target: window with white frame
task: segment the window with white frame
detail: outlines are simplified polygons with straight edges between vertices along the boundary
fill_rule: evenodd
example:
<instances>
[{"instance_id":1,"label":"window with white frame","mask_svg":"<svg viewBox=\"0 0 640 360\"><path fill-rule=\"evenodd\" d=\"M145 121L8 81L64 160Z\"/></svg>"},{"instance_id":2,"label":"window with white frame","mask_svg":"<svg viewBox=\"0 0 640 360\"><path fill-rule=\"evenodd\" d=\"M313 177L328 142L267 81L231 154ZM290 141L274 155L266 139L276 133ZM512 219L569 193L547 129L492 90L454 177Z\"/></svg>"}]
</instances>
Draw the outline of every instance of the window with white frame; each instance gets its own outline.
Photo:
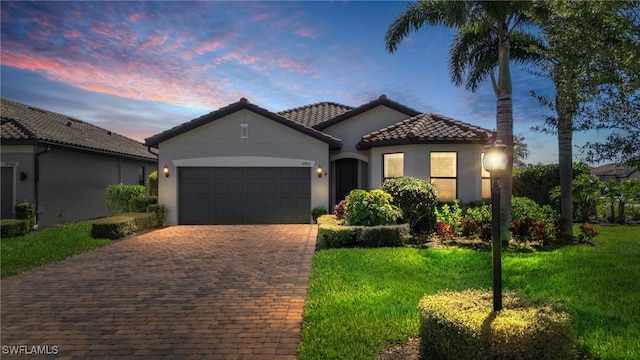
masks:
<instances>
[{"instance_id":1,"label":"window with white frame","mask_svg":"<svg viewBox=\"0 0 640 360\"><path fill-rule=\"evenodd\" d=\"M404 164L404 153L389 153L387 154L383 154L383 181L389 179L403 176Z\"/></svg>"},{"instance_id":2,"label":"window with white frame","mask_svg":"<svg viewBox=\"0 0 640 360\"><path fill-rule=\"evenodd\" d=\"M451 201L457 198L457 152L430 152L430 174L431 184L437 189L438 195L440 201Z\"/></svg>"},{"instance_id":3,"label":"window with white frame","mask_svg":"<svg viewBox=\"0 0 640 360\"><path fill-rule=\"evenodd\" d=\"M490 199L491 197L491 183L490 174L484 167L484 159L485 153L482 153L481 156L481 193L482 199Z\"/></svg>"},{"instance_id":4,"label":"window with white frame","mask_svg":"<svg viewBox=\"0 0 640 360\"><path fill-rule=\"evenodd\" d=\"M241 129L240 136L241 139L248 139L249 137L249 124L247 123L241 123L240 126Z\"/></svg>"}]
</instances>

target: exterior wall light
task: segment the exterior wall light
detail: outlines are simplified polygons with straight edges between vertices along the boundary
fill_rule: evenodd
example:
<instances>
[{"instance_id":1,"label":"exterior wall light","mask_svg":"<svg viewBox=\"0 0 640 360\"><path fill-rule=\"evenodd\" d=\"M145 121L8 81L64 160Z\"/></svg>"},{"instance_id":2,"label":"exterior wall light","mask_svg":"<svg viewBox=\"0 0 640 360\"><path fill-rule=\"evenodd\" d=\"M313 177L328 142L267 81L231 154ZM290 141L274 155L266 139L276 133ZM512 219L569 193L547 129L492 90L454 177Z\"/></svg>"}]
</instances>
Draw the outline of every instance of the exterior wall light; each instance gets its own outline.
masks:
<instances>
[{"instance_id":1,"label":"exterior wall light","mask_svg":"<svg viewBox=\"0 0 640 360\"><path fill-rule=\"evenodd\" d=\"M165 164L163 168L163 174L164 172L165 177L169 177L170 176L168 164L165 163Z\"/></svg>"},{"instance_id":2,"label":"exterior wall light","mask_svg":"<svg viewBox=\"0 0 640 360\"><path fill-rule=\"evenodd\" d=\"M492 232L492 247L493 301L493 310L497 312L502 309L502 289L501 258L502 246L500 237L501 229L500 188L499 180L503 171L507 168L508 160L506 152L506 145L502 144L500 140L495 140L490 144L485 146L485 154L483 160L483 166L491 175Z\"/></svg>"},{"instance_id":3,"label":"exterior wall light","mask_svg":"<svg viewBox=\"0 0 640 360\"><path fill-rule=\"evenodd\" d=\"M323 169L320 163L319 162L316 172L317 172L317 175L320 179L323 175Z\"/></svg>"}]
</instances>

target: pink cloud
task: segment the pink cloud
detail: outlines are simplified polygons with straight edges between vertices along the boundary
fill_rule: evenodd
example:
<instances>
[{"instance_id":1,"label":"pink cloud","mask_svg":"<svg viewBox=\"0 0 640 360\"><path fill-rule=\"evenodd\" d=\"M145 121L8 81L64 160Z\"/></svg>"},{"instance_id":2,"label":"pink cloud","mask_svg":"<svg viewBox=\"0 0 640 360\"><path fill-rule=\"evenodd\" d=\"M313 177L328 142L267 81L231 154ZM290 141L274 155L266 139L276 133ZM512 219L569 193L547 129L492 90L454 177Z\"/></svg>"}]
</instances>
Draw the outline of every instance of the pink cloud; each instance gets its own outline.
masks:
<instances>
[{"instance_id":1,"label":"pink cloud","mask_svg":"<svg viewBox=\"0 0 640 360\"><path fill-rule=\"evenodd\" d=\"M77 30L69 30L64 33L64 37L67 38L77 39L81 37L83 35Z\"/></svg>"},{"instance_id":2,"label":"pink cloud","mask_svg":"<svg viewBox=\"0 0 640 360\"><path fill-rule=\"evenodd\" d=\"M132 22L136 22L140 19L146 16L145 15L145 14L140 12L136 12L129 15L128 19Z\"/></svg>"},{"instance_id":3,"label":"pink cloud","mask_svg":"<svg viewBox=\"0 0 640 360\"><path fill-rule=\"evenodd\" d=\"M280 67L287 69L292 70L299 73L304 74L308 73L308 69L306 65L302 62L292 58L288 57L282 57L277 60L277 65Z\"/></svg>"},{"instance_id":4,"label":"pink cloud","mask_svg":"<svg viewBox=\"0 0 640 360\"><path fill-rule=\"evenodd\" d=\"M225 46L224 42L223 42L219 40L213 40L202 43L195 49L195 51L198 55L202 55L206 53L212 52Z\"/></svg>"},{"instance_id":5,"label":"pink cloud","mask_svg":"<svg viewBox=\"0 0 640 360\"><path fill-rule=\"evenodd\" d=\"M318 37L319 35L317 31L316 30L309 27L301 27L293 32L294 35L301 37L311 38L314 39Z\"/></svg>"}]
</instances>

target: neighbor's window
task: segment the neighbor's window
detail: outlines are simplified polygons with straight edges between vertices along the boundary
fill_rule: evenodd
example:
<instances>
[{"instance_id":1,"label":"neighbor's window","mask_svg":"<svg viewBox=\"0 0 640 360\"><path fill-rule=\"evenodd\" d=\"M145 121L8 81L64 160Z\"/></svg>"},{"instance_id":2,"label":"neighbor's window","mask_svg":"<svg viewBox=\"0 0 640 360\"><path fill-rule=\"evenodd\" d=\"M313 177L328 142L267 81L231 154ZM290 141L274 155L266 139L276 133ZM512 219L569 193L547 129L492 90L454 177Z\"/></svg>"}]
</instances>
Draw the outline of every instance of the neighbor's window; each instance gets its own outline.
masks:
<instances>
[{"instance_id":1,"label":"neighbor's window","mask_svg":"<svg viewBox=\"0 0 640 360\"><path fill-rule=\"evenodd\" d=\"M383 181L392 178L401 177L403 176L404 162L404 153L390 153L388 154L383 154Z\"/></svg>"},{"instance_id":2,"label":"neighbor's window","mask_svg":"<svg viewBox=\"0 0 640 360\"><path fill-rule=\"evenodd\" d=\"M241 129L240 138L243 139L248 139L249 136L248 131L249 124L247 123L244 123L240 124Z\"/></svg>"},{"instance_id":3,"label":"neighbor's window","mask_svg":"<svg viewBox=\"0 0 640 360\"><path fill-rule=\"evenodd\" d=\"M481 185L482 189L481 188L482 194L481 192L482 199L490 199L491 197L491 185L490 174L484 167L483 162L485 153L481 153L481 175L482 181Z\"/></svg>"},{"instance_id":4,"label":"neighbor's window","mask_svg":"<svg viewBox=\"0 0 640 360\"><path fill-rule=\"evenodd\" d=\"M457 198L457 152L430 152L430 176L432 185L437 189L439 200L444 201L451 201Z\"/></svg>"},{"instance_id":5,"label":"neighbor's window","mask_svg":"<svg viewBox=\"0 0 640 360\"><path fill-rule=\"evenodd\" d=\"M138 169L138 184L144 186L145 184L145 167L143 166L139 166Z\"/></svg>"}]
</instances>

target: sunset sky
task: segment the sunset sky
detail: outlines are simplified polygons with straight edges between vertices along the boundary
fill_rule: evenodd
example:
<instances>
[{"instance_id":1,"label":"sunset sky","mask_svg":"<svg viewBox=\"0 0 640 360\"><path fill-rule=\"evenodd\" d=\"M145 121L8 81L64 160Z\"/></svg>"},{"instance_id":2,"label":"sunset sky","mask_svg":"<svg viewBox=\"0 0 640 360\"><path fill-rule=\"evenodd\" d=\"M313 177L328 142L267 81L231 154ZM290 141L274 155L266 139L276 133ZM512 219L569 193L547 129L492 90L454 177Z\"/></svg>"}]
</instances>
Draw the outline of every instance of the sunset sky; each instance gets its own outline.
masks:
<instances>
[{"instance_id":1,"label":"sunset sky","mask_svg":"<svg viewBox=\"0 0 640 360\"><path fill-rule=\"evenodd\" d=\"M301 2L19 2L1 3L1 96L78 118L140 141L155 134L246 97L251 102L274 112L327 100L356 107L385 93L391 99L423 112L434 112L487 128L495 129L495 97L488 83L475 93L454 86L449 79L447 57L453 34L449 29L425 27L404 40L394 55L385 50L384 36L388 25L406 8L406 2ZM531 153L527 163L557 163L556 136L531 132L530 127L542 124L546 112L528 92L548 93L553 90L548 80L537 78L516 65L512 65L515 133L524 133ZM575 145L606 136L594 132L574 136ZM574 149L578 161L581 153Z\"/></svg>"}]
</instances>

